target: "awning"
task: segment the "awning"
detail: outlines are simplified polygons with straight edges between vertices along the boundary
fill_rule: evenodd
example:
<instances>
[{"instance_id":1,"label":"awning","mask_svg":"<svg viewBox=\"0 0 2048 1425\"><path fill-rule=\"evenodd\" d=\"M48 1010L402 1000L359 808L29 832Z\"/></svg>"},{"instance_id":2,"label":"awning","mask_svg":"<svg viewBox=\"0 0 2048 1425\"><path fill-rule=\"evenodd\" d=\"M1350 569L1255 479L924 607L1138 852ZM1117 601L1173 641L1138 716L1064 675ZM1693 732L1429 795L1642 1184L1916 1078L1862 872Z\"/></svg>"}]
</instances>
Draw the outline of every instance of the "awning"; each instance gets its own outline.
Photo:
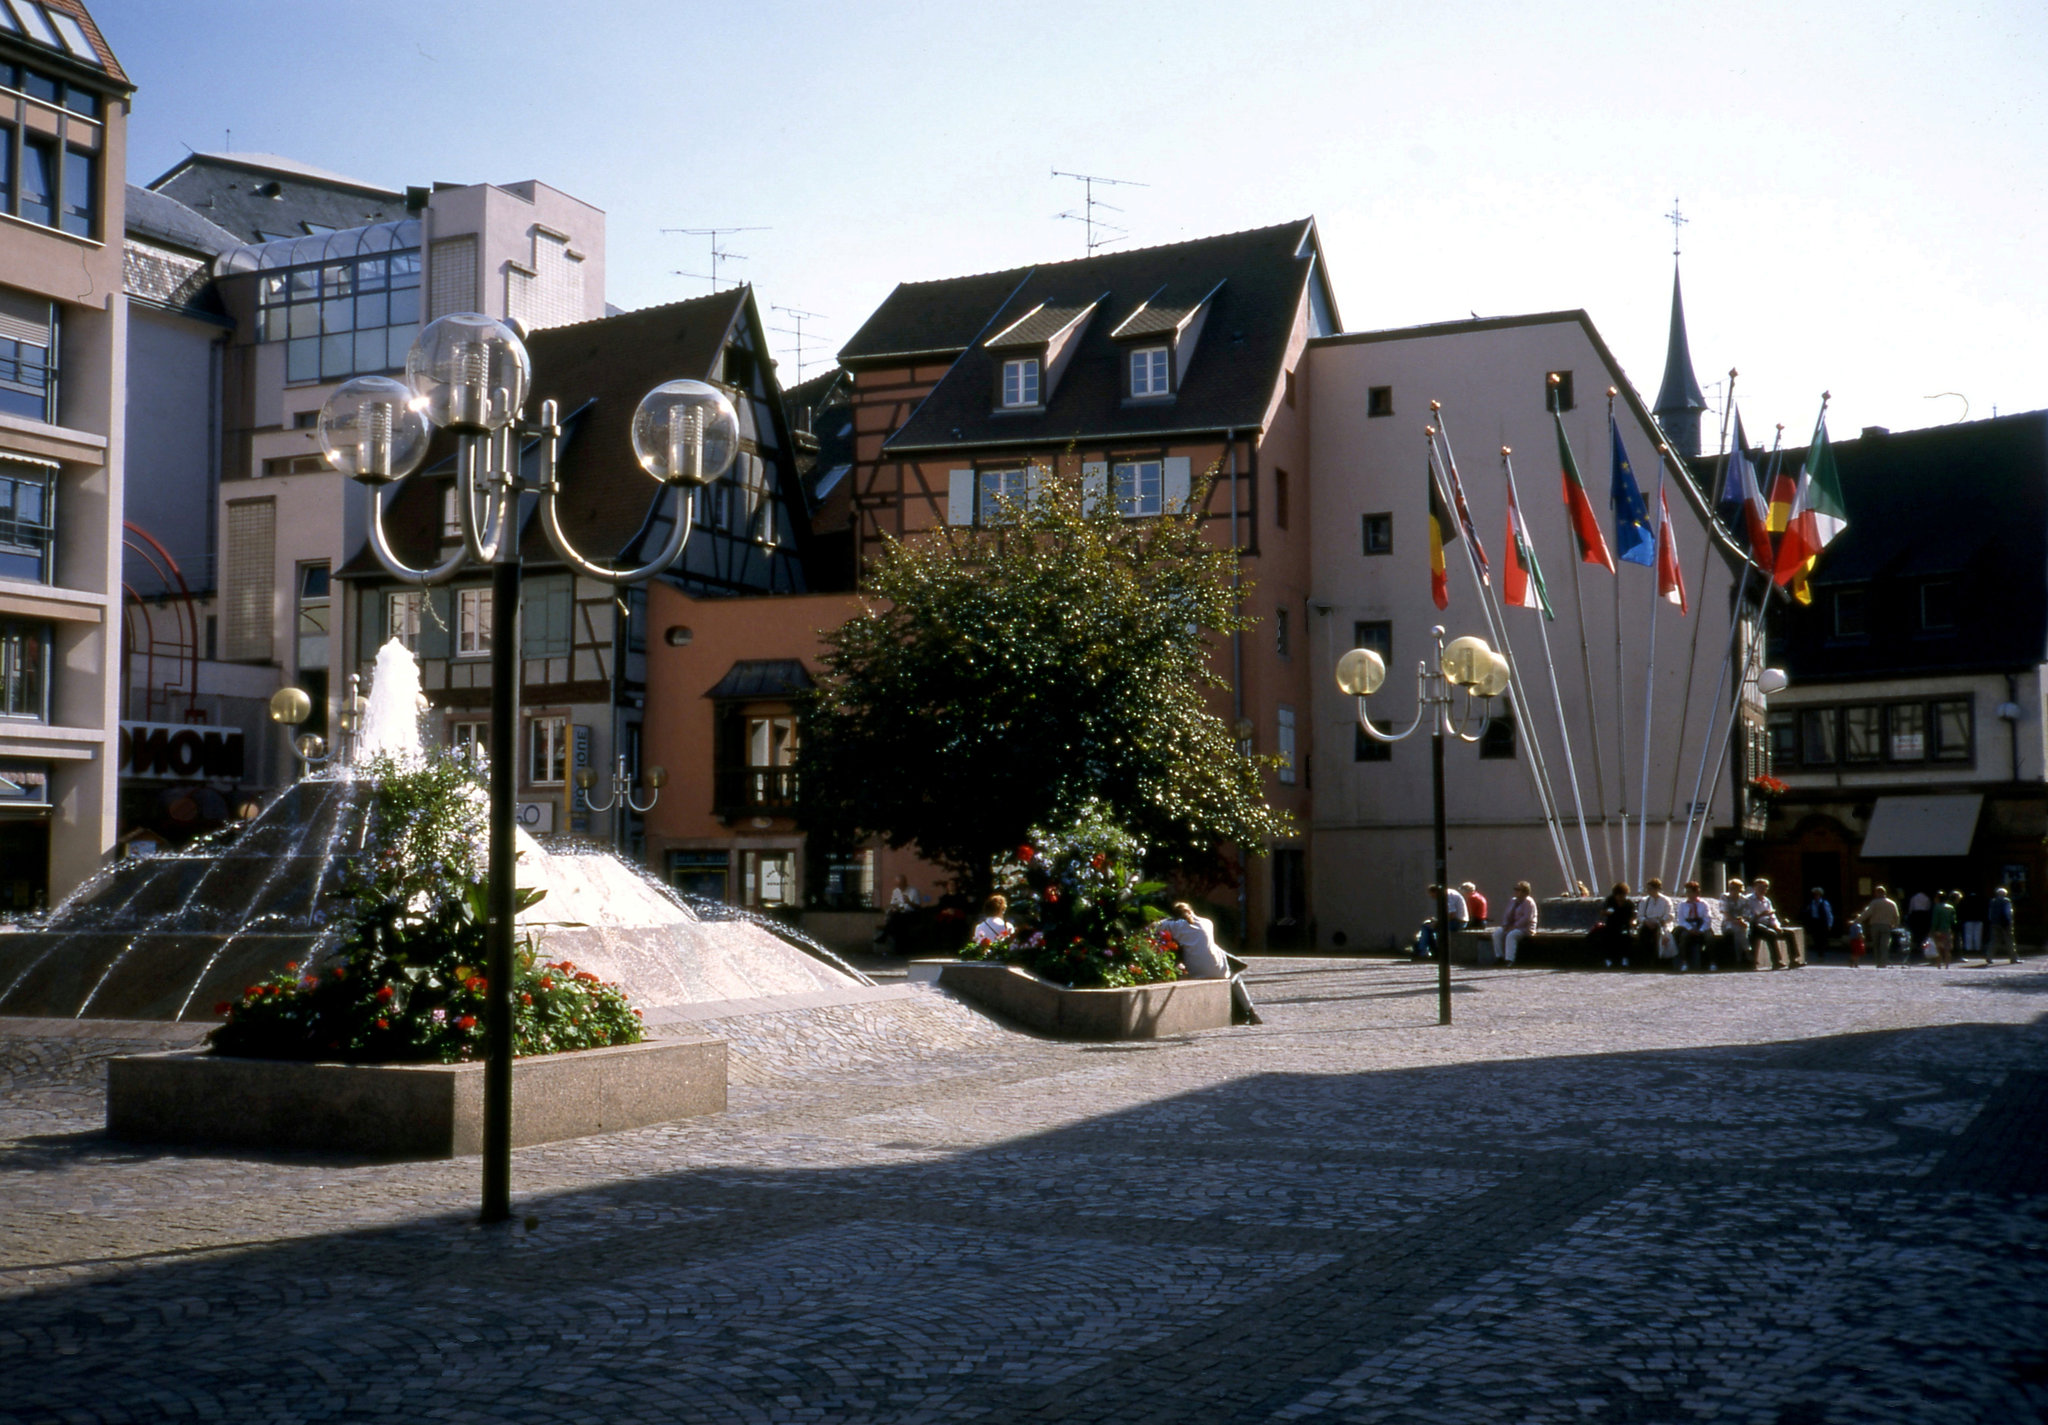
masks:
<instances>
[{"instance_id":1,"label":"awning","mask_svg":"<svg viewBox=\"0 0 2048 1425\"><path fill-rule=\"evenodd\" d=\"M1925 796L1883 796L1876 799L1861 848L1861 856L1866 859L1897 857L1961 857L1969 854L1983 799L1981 794Z\"/></svg>"}]
</instances>

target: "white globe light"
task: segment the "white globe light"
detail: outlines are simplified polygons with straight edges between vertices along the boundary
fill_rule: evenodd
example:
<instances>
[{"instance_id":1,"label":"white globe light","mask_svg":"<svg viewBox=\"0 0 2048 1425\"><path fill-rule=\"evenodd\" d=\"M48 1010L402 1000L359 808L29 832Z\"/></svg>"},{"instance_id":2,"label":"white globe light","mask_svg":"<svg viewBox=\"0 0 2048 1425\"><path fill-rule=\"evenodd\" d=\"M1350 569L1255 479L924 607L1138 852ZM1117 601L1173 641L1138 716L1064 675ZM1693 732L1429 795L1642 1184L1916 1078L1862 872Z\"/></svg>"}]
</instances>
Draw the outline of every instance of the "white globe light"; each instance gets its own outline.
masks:
<instances>
[{"instance_id":1,"label":"white globe light","mask_svg":"<svg viewBox=\"0 0 2048 1425\"><path fill-rule=\"evenodd\" d=\"M1789 683L1788 674L1781 668L1766 668L1761 671L1756 680L1759 692L1767 696L1783 690Z\"/></svg>"},{"instance_id":2,"label":"white globe light","mask_svg":"<svg viewBox=\"0 0 2048 1425\"><path fill-rule=\"evenodd\" d=\"M1441 660L1442 673L1454 684L1466 688L1475 688L1492 675L1493 650L1483 640L1473 636L1464 636L1452 641L1444 650Z\"/></svg>"},{"instance_id":3,"label":"white globe light","mask_svg":"<svg viewBox=\"0 0 2048 1425\"><path fill-rule=\"evenodd\" d=\"M415 340L406 359L406 382L425 406L425 415L433 424L468 433L500 429L509 423L524 404L530 380L530 361L523 343L509 326L484 314L454 313L430 323Z\"/></svg>"},{"instance_id":4,"label":"white globe light","mask_svg":"<svg viewBox=\"0 0 2048 1425\"><path fill-rule=\"evenodd\" d=\"M325 457L334 468L367 485L380 485L405 478L422 464L432 432L410 388L400 381L384 376L363 376L348 381L331 394L318 413L317 437Z\"/></svg>"},{"instance_id":5,"label":"white globe light","mask_svg":"<svg viewBox=\"0 0 2048 1425\"><path fill-rule=\"evenodd\" d=\"M1497 651L1491 651L1491 663L1472 690L1478 695L1490 699L1498 696L1509 687L1511 680L1510 666L1506 657Z\"/></svg>"},{"instance_id":6,"label":"white globe light","mask_svg":"<svg viewBox=\"0 0 2048 1425\"><path fill-rule=\"evenodd\" d=\"M1339 660L1336 670L1336 680L1341 691L1352 696L1368 696L1377 691L1385 679L1385 662L1375 650L1361 648L1349 651Z\"/></svg>"},{"instance_id":7,"label":"white globe light","mask_svg":"<svg viewBox=\"0 0 2048 1425\"><path fill-rule=\"evenodd\" d=\"M731 467L738 453L739 429L735 408L723 392L702 381L683 379L664 383L644 395L634 415L630 432L636 456L649 475L663 483L701 485L715 481Z\"/></svg>"}]
</instances>

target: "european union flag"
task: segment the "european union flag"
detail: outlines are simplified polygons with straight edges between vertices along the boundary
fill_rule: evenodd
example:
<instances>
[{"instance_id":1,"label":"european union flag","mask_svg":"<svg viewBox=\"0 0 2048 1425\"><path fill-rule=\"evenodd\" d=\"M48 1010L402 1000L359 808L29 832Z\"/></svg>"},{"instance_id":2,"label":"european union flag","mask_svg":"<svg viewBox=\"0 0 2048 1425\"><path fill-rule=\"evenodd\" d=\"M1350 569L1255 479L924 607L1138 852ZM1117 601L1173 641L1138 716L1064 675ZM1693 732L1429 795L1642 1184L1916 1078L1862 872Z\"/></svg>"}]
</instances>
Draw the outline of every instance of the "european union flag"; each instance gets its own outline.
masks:
<instances>
[{"instance_id":1,"label":"european union flag","mask_svg":"<svg viewBox=\"0 0 2048 1425\"><path fill-rule=\"evenodd\" d=\"M1635 477L1616 422L1610 417L1613 458L1613 467L1610 504L1615 516L1615 554L1617 559L1649 567L1655 567L1657 556L1657 539L1644 498Z\"/></svg>"}]
</instances>

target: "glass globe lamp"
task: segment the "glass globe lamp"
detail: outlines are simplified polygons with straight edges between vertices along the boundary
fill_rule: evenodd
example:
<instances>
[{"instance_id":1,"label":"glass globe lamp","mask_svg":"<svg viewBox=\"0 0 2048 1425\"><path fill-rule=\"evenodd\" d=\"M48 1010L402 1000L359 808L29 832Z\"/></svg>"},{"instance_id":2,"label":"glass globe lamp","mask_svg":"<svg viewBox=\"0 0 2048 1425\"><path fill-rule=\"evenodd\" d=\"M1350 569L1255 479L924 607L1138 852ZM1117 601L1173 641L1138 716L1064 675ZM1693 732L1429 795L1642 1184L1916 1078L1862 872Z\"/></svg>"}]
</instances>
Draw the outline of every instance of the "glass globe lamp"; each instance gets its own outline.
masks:
<instances>
[{"instance_id":1,"label":"glass globe lamp","mask_svg":"<svg viewBox=\"0 0 2048 1425\"><path fill-rule=\"evenodd\" d=\"M479 313L457 313L440 318L423 329L407 354L406 383L423 404L426 418L434 424L467 434L504 428L524 404L530 381L530 361L523 343L509 325Z\"/></svg>"},{"instance_id":2,"label":"glass globe lamp","mask_svg":"<svg viewBox=\"0 0 2048 1425\"><path fill-rule=\"evenodd\" d=\"M735 407L722 391L704 382L682 378L657 386L643 397L632 419L631 434L636 457L650 476L666 484L703 485L719 479L732 465L738 452L739 430Z\"/></svg>"},{"instance_id":3,"label":"glass globe lamp","mask_svg":"<svg viewBox=\"0 0 2048 1425\"><path fill-rule=\"evenodd\" d=\"M331 394L318 413L317 437L325 458L336 469L363 484L375 486L404 478L418 468L426 455L431 430L408 385L386 376L363 376L348 381Z\"/></svg>"}]
</instances>

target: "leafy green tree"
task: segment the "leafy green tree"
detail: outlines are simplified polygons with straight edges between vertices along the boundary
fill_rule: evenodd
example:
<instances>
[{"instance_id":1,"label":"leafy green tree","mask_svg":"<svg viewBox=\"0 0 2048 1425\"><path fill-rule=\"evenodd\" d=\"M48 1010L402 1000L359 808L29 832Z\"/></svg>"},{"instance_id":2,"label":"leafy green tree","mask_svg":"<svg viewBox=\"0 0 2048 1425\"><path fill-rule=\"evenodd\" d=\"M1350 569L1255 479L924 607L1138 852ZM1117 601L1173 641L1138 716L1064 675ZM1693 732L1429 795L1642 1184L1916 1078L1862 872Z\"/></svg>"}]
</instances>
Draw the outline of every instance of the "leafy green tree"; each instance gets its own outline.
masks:
<instances>
[{"instance_id":1,"label":"leafy green tree","mask_svg":"<svg viewBox=\"0 0 2048 1425\"><path fill-rule=\"evenodd\" d=\"M1030 499L1001 504L1000 521L987 528L950 527L886 546L862 585L869 607L828 636L824 678L810 706L799 766L803 812L811 829L849 838L876 834L950 868L969 889L986 888L995 856L1021 845L1033 826L1068 825L1093 798L1146 845L1151 869L1214 876L1222 842L1255 847L1292 832L1290 820L1262 799L1261 760L1243 753L1210 702L1228 683L1213 670L1219 637L1252 626L1232 585L1233 556L1209 541L1199 515L1206 489L1197 488L1186 513L1125 520L1106 491L1086 489L1080 476L1040 470Z\"/></svg>"}]
</instances>

